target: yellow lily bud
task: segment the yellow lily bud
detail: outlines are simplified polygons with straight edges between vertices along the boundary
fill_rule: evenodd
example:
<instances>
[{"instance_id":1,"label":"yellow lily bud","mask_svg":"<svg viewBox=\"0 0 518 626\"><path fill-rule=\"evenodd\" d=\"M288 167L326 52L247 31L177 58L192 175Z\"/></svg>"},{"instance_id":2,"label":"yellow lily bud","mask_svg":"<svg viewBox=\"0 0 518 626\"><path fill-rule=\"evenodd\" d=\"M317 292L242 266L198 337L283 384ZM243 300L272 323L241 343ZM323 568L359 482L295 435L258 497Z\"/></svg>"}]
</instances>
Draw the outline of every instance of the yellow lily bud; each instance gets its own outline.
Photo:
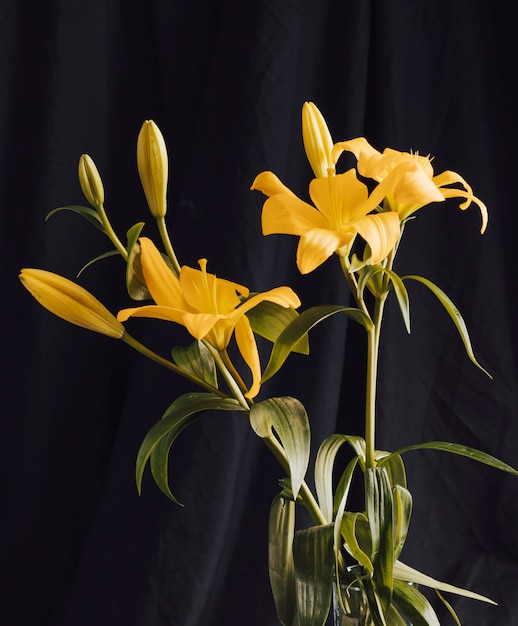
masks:
<instances>
[{"instance_id":1,"label":"yellow lily bud","mask_svg":"<svg viewBox=\"0 0 518 626\"><path fill-rule=\"evenodd\" d=\"M118 339L122 338L125 332L124 327L108 309L89 292L72 281L51 272L39 269L26 268L21 270L19 277L24 286L42 306L59 317L75 325Z\"/></svg>"},{"instance_id":2,"label":"yellow lily bud","mask_svg":"<svg viewBox=\"0 0 518 626\"><path fill-rule=\"evenodd\" d=\"M310 164L316 177L325 177L329 175L329 170L334 171L335 167L331 157L333 146L332 138L324 118L316 106L311 102L305 102L302 111L302 129L303 141L307 157Z\"/></svg>"},{"instance_id":3,"label":"yellow lily bud","mask_svg":"<svg viewBox=\"0 0 518 626\"><path fill-rule=\"evenodd\" d=\"M78 171L80 185L84 195L90 204L95 207L101 207L104 203L104 189L102 181L94 162L89 155L84 154L80 157Z\"/></svg>"},{"instance_id":4,"label":"yellow lily bud","mask_svg":"<svg viewBox=\"0 0 518 626\"><path fill-rule=\"evenodd\" d=\"M137 143L137 167L146 198L151 212L154 217L164 217L166 213L166 198L168 174L168 156L164 139L157 125L152 120L147 120L142 124Z\"/></svg>"}]
</instances>

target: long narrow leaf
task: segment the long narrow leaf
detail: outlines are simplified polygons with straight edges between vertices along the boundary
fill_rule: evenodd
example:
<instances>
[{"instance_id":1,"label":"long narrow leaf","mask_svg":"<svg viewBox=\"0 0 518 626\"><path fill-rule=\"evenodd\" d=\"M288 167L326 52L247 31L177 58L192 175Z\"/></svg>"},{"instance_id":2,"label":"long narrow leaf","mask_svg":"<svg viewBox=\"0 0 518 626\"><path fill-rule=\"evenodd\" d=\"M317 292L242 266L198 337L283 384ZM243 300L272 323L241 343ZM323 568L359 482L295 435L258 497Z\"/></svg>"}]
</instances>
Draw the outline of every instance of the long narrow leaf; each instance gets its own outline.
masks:
<instances>
[{"instance_id":1,"label":"long narrow leaf","mask_svg":"<svg viewBox=\"0 0 518 626\"><path fill-rule=\"evenodd\" d=\"M263 375L262 381L264 382L273 376L282 366L289 355L309 331L317 324L331 316L338 313L343 313L352 319L360 323L367 329L372 323L369 317L359 309L355 308L336 305L323 305L313 307L306 310L301 313L289 324L279 336L273 347L269 361Z\"/></svg>"},{"instance_id":2,"label":"long narrow leaf","mask_svg":"<svg viewBox=\"0 0 518 626\"><path fill-rule=\"evenodd\" d=\"M458 331L464 345L467 354L470 360L482 371L491 379L492 375L479 364L474 354L469 335L465 322L460 312L450 299L439 287L429 280L423 277L416 275L407 275L401 280L414 280L423 284L434 294L443 306L454 323Z\"/></svg>"},{"instance_id":3,"label":"long narrow leaf","mask_svg":"<svg viewBox=\"0 0 518 626\"><path fill-rule=\"evenodd\" d=\"M376 265L367 268L363 271L360 279L358 283L358 290L361 294L365 287L377 274L382 273L388 276L392 284L407 332L410 333L410 314L408 293L401 277L393 271L380 265ZM374 288L376 295L381 295L381 285L383 281L380 281L380 289Z\"/></svg>"},{"instance_id":4,"label":"long narrow leaf","mask_svg":"<svg viewBox=\"0 0 518 626\"><path fill-rule=\"evenodd\" d=\"M257 334L265 338L274 343L289 324L298 317L299 313L293 309L285 307L273 302L263 301L245 314L249 320L253 331ZM293 347L293 351L304 354L309 354L309 343L307 335L304 335L297 344Z\"/></svg>"},{"instance_id":5,"label":"long narrow leaf","mask_svg":"<svg viewBox=\"0 0 518 626\"><path fill-rule=\"evenodd\" d=\"M295 524L295 502L277 495L271 505L269 520L269 576L277 614L283 626L291 626L295 609L295 582L293 558L293 543Z\"/></svg>"},{"instance_id":6,"label":"long narrow leaf","mask_svg":"<svg viewBox=\"0 0 518 626\"><path fill-rule=\"evenodd\" d=\"M394 600L396 604L410 621L413 626L441 626L438 618L433 608L425 596L414 586L401 581L396 580L394 583Z\"/></svg>"},{"instance_id":7,"label":"long narrow leaf","mask_svg":"<svg viewBox=\"0 0 518 626\"><path fill-rule=\"evenodd\" d=\"M64 211L70 211L80 215L86 219L100 230L104 232L104 227L100 218L96 210L92 209L93 208L77 205L73 205L69 206L59 207L50 211L46 216L45 220L47 220L54 215L59 212Z\"/></svg>"},{"instance_id":8,"label":"long narrow leaf","mask_svg":"<svg viewBox=\"0 0 518 626\"><path fill-rule=\"evenodd\" d=\"M206 346L200 341L196 341L187 347L176 347L172 349L172 356L175 363L180 367L186 370L202 380L217 388L217 373L214 359Z\"/></svg>"},{"instance_id":9,"label":"long narrow leaf","mask_svg":"<svg viewBox=\"0 0 518 626\"><path fill-rule=\"evenodd\" d=\"M333 572L334 559L333 552L333 525L329 524L301 530L295 533L293 549L296 589L297 617L298 617L297 626L324 626L329 612L332 598Z\"/></svg>"},{"instance_id":10,"label":"long narrow leaf","mask_svg":"<svg viewBox=\"0 0 518 626\"><path fill-rule=\"evenodd\" d=\"M465 589L454 586L435 579L397 560L394 565L394 578L402 581L406 581L421 585L437 590L451 593L465 597L482 601L490 604L497 605L494 601L484 596Z\"/></svg>"},{"instance_id":11,"label":"long narrow leaf","mask_svg":"<svg viewBox=\"0 0 518 626\"><path fill-rule=\"evenodd\" d=\"M516 475L518 475L518 470L495 457L473 448L459 444L437 441L420 444L416 444L402 448L394 452L380 460L379 465L383 465L389 461L393 456L400 455L408 451L414 450L431 449L447 452L466 457L500 470Z\"/></svg>"},{"instance_id":12,"label":"long narrow leaf","mask_svg":"<svg viewBox=\"0 0 518 626\"><path fill-rule=\"evenodd\" d=\"M169 436L168 443L160 460L156 459L155 469L161 463L161 468L160 472L166 475L167 467L167 453L174 440L187 425L192 422L195 414L209 410L240 410L241 406L236 400L229 398L221 398L209 393L190 393L182 395L167 409L161 420L149 430L140 447L136 462L136 480L138 492L140 493L144 469L151 455L162 438Z\"/></svg>"},{"instance_id":13,"label":"long narrow leaf","mask_svg":"<svg viewBox=\"0 0 518 626\"><path fill-rule=\"evenodd\" d=\"M398 558L403 548L407 535L409 527L412 509L412 497L410 491L398 485L393 489L394 527L394 557Z\"/></svg>"},{"instance_id":14,"label":"long narrow leaf","mask_svg":"<svg viewBox=\"0 0 518 626\"><path fill-rule=\"evenodd\" d=\"M270 437L272 427L275 432L287 456L290 472L291 485L295 499L303 482L309 461L310 451L310 433L309 420L305 408L299 400L289 397L276 397L254 404L250 411L250 423L257 435L263 438Z\"/></svg>"}]
</instances>

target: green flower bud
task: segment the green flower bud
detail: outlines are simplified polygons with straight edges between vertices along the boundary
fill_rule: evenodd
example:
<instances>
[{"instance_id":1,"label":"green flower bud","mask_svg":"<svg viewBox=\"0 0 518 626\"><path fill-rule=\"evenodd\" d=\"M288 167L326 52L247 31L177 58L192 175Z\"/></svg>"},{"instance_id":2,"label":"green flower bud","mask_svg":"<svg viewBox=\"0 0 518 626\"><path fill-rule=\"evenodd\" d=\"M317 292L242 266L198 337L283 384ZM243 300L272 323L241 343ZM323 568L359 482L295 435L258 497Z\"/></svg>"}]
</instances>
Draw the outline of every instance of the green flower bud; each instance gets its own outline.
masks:
<instances>
[{"instance_id":1,"label":"green flower bud","mask_svg":"<svg viewBox=\"0 0 518 626\"><path fill-rule=\"evenodd\" d=\"M84 195L90 204L95 207L101 207L104 203L104 189L100 175L94 162L89 155L84 154L80 157L78 171L80 185Z\"/></svg>"}]
</instances>

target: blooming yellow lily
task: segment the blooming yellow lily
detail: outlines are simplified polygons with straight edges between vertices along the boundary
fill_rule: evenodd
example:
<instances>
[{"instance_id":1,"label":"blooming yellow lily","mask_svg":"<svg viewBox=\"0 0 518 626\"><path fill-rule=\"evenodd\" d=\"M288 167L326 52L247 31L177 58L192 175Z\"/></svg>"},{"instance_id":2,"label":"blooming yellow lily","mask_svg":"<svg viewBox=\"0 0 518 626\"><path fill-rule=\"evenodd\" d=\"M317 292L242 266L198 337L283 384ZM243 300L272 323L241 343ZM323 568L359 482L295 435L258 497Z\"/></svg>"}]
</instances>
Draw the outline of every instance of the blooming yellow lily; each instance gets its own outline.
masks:
<instances>
[{"instance_id":1,"label":"blooming yellow lily","mask_svg":"<svg viewBox=\"0 0 518 626\"><path fill-rule=\"evenodd\" d=\"M280 287L249 297L249 291L246 287L230 281L218 278L206 271L207 259L199 260L200 270L183 266L178 277L173 273L152 241L146 238L140 238L140 254L142 270L146 284L155 304L121 310L117 317L119 321L124 321L131 317L146 317L172 321L184 326L192 336L198 340L203 340L219 351L225 351L234 333L239 350L252 373L252 384L245 396L252 398L256 396L260 387L261 369L256 341L248 319L245 313L263 301L270 301L287 308L296 308L300 306L300 301L296 294L288 287Z\"/></svg>"},{"instance_id":2,"label":"blooming yellow lily","mask_svg":"<svg viewBox=\"0 0 518 626\"><path fill-rule=\"evenodd\" d=\"M59 317L73 324L114 338L121 339L125 332L124 326L115 317L110 311L89 292L79 285L68 279L54 273L40 269L26 268L21 270L19 277L24 286L41 305Z\"/></svg>"},{"instance_id":3,"label":"blooming yellow lily","mask_svg":"<svg viewBox=\"0 0 518 626\"><path fill-rule=\"evenodd\" d=\"M310 182L309 193L315 207L297 197L271 172L263 172L256 177L251 189L260 191L268 197L262 210L262 224L263 234L292 234L300 237L297 253L297 265L302 275L311 272L325 261L335 252L345 256L358 233L370 245L370 263L377 263L385 259L395 245L400 235L400 223L398 215L391 211L371 214L380 201L369 195L366 185L357 179L355 171L352 169L342 174L316 178Z\"/></svg>"},{"instance_id":4,"label":"blooming yellow lily","mask_svg":"<svg viewBox=\"0 0 518 626\"><path fill-rule=\"evenodd\" d=\"M358 173L379 182L378 188L372 193L379 197L385 196L392 210L397 211L402 221L426 204L443 201L447 198L459 197L466 199L458 206L464 211L473 202L477 204L481 212L482 219L481 234L486 230L488 214L485 204L473 194L471 187L460 175L452 171L445 171L435 176L430 157L424 157L416 153L400 152L388 147L381 153L370 145L364 137L334 144L332 160L336 163L343 150L352 152L357 160ZM453 184L460 184L463 188L447 186Z\"/></svg>"}]
</instances>

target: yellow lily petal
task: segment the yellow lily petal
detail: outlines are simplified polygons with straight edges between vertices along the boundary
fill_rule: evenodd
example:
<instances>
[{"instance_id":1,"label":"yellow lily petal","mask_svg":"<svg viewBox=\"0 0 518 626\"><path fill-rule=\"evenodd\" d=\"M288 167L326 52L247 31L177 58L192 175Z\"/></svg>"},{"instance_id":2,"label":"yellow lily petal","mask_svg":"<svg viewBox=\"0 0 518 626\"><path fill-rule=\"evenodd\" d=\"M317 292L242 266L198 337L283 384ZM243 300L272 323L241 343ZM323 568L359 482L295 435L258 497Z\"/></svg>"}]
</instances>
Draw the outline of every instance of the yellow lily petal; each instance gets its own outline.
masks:
<instances>
[{"instance_id":1,"label":"yellow lily petal","mask_svg":"<svg viewBox=\"0 0 518 626\"><path fill-rule=\"evenodd\" d=\"M326 228L329 226L325 217L316 209L307 203L294 196L289 196L281 194L277 194L266 201L263 207L262 216L262 231L264 235L273 234L289 234L299 236L314 228Z\"/></svg>"},{"instance_id":2,"label":"yellow lily petal","mask_svg":"<svg viewBox=\"0 0 518 626\"><path fill-rule=\"evenodd\" d=\"M239 305L241 301L237 294L247 297L250 290L243 286L227 280L218 278L214 275L206 272L207 259L199 259L201 270L194 269L186 266L182 267L180 275L180 286L186 302L193 310L208 312L226 314Z\"/></svg>"},{"instance_id":3,"label":"yellow lily petal","mask_svg":"<svg viewBox=\"0 0 518 626\"><path fill-rule=\"evenodd\" d=\"M346 172L332 177L313 179L310 184L310 196L316 207L328 220L328 228L339 230L345 224L356 218L364 216L368 211L365 206L368 196L368 191L366 185L357 179L354 168Z\"/></svg>"},{"instance_id":4,"label":"yellow lily petal","mask_svg":"<svg viewBox=\"0 0 518 626\"><path fill-rule=\"evenodd\" d=\"M296 197L294 193L289 188L285 186L275 174L270 171L264 171L256 177L250 189L259 191L269 197L279 194Z\"/></svg>"},{"instance_id":5,"label":"yellow lily petal","mask_svg":"<svg viewBox=\"0 0 518 626\"><path fill-rule=\"evenodd\" d=\"M306 274L311 272L324 262L336 251L343 246L351 243L354 238L356 233L352 230L349 232L340 233L329 229L315 229L306 232L301 236L297 250L297 267L302 274Z\"/></svg>"},{"instance_id":6,"label":"yellow lily petal","mask_svg":"<svg viewBox=\"0 0 518 626\"><path fill-rule=\"evenodd\" d=\"M180 309L185 307L185 303L178 279L164 259L159 251L151 240L142 236L139 240L141 265L146 285L154 301L159 305L175 307Z\"/></svg>"},{"instance_id":7,"label":"yellow lily petal","mask_svg":"<svg viewBox=\"0 0 518 626\"><path fill-rule=\"evenodd\" d=\"M370 262L374 264L380 262L387 257L396 244L400 235L400 220L398 214L394 212L386 212L365 216L364 218L352 223L360 235L369 245L371 252Z\"/></svg>"},{"instance_id":8,"label":"yellow lily petal","mask_svg":"<svg viewBox=\"0 0 518 626\"><path fill-rule=\"evenodd\" d=\"M250 323L246 316L240 317L235 326L235 335L238 348L244 360L250 369L252 374L252 385L244 397L253 398L258 394L260 388L261 372L260 360L255 337L251 328Z\"/></svg>"},{"instance_id":9,"label":"yellow lily petal","mask_svg":"<svg viewBox=\"0 0 518 626\"><path fill-rule=\"evenodd\" d=\"M461 176L455 172L449 171L445 171L433 178L434 183L438 186L440 191L445 198L449 198L462 197L467 199L458 206L463 210L467 209L472 202L478 205L481 213L482 219L481 233L483 234L486 229L488 221L488 211L486 206L480 199L473 195L472 189L468 183ZM447 188L444 186L456 183L462 184L464 190L456 188Z\"/></svg>"},{"instance_id":10,"label":"yellow lily petal","mask_svg":"<svg viewBox=\"0 0 518 626\"><path fill-rule=\"evenodd\" d=\"M122 338L125 332L124 327L107 308L89 292L85 289L72 281L49 271L30 268L21 269L19 277L24 286L42 306L59 317L75 325L118 339Z\"/></svg>"},{"instance_id":11,"label":"yellow lily petal","mask_svg":"<svg viewBox=\"0 0 518 626\"><path fill-rule=\"evenodd\" d=\"M166 145L162 134L157 125L151 120L146 120L140 130L137 142L137 166L143 189L152 215L156 217L165 217L167 208L166 201L168 174L168 159Z\"/></svg>"}]
</instances>

